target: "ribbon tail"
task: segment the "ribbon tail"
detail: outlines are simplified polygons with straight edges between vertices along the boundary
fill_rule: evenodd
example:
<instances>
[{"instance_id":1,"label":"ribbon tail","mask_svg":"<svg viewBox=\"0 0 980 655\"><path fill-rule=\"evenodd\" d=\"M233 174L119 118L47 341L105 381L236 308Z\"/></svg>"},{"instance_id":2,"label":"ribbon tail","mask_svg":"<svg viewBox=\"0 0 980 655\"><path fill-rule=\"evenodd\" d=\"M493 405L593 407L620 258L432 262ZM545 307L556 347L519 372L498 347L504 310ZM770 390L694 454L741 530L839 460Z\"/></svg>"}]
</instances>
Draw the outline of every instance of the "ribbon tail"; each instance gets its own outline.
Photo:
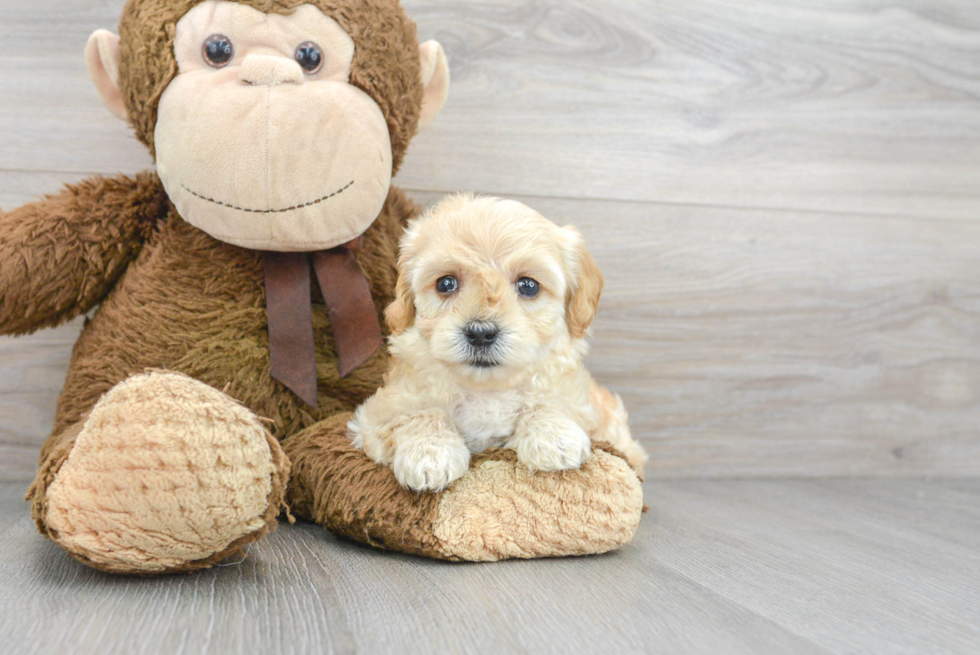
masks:
<instances>
[{"instance_id":1,"label":"ribbon tail","mask_svg":"<svg viewBox=\"0 0 980 655\"><path fill-rule=\"evenodd\" d=\"M313 253L313 266L326 304L336 343L340 377L344 377L371 357L384 343L376 310L367 280L350 248L343 247Z\"/></svg>"},{"instance_id":2,"label":"ribbon tail","mask_svg":"<svg viewBox=\"0 0 980 655\"><path fill-rule=\"evenodd\" d=\"M315 358L316 354L312 322L311 279L308 253L263 252L272 377L282 383L311 407L317 408L317 379Z\"/></svg>"}]
</instances>

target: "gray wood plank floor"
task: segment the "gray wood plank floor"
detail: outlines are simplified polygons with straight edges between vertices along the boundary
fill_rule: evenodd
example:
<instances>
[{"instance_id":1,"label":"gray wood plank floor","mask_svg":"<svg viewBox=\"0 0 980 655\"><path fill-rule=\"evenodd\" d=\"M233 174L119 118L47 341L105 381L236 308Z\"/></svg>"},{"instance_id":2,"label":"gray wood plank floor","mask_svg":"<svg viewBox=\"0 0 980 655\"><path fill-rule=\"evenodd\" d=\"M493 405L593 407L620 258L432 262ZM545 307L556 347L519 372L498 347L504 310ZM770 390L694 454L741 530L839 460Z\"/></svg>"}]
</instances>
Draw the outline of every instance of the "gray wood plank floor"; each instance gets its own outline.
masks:
<instances>
[{"instance_id":1,"label":"gray wood plank floor","mask_svg":"<svg viewBox=\"0 0 980 655\"><path fill-rule=\"evenodd\" d=\"M310 524L286 526L253 547L244 562L194 575L144 579L109 576L77 564L36 533L20 499L22 485L0 484L0 632L5 653L457 653L484 652L583 653L976 653L980 635L980 480L923 481L910 480L739 481L667 481L647 484L646 495L651 508L634 543L613 554L590 558L478 565L447 564L372 550L340 540Z\"/></svg>"}]
</instances>

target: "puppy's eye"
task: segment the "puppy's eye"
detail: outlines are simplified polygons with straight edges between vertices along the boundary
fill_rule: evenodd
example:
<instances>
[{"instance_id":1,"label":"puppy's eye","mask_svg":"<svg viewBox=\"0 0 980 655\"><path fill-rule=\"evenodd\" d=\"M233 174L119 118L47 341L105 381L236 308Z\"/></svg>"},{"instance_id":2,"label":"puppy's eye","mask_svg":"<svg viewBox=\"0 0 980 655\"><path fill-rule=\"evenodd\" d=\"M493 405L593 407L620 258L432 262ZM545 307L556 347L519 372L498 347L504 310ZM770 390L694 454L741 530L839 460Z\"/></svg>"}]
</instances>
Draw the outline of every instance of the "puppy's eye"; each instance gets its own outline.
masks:
<instances>
[{"instance_id":1,"label":"puppy's eye","mask_svg":"<svg viewBox=\"0 0 980 655\"><path fill-rule=\"evenodd\" d=\"M447 295L453 293L458 290L459 285L457 279L452 276L442 276L436 283L436 289L438 293Z\"/></svg>"},{"instance_id":2,"label":"puppy's eye","mask_svg":"<svg viewBox=\"0 0 980 655\"><path fill-rule=\"evenodd\" d=\"M214 68L221 68L227 65L231 61L234 56L234 47L230 39L223 35L215 34L208 37L203 44L202 51L203 56L207 63Z\"/></svg>"},{"instance_id":3,"label":"puppy's eye","mask_svg":"<svg viewBox=\"0 0 980 655\"><path fill-rule=\"evenodd\" d=\"M540 292L540 284L535 280L529 277L525 277L518 280L516 284L518 292L522 296L530 298L536 297Z\"/></svg>"}]
</instances>

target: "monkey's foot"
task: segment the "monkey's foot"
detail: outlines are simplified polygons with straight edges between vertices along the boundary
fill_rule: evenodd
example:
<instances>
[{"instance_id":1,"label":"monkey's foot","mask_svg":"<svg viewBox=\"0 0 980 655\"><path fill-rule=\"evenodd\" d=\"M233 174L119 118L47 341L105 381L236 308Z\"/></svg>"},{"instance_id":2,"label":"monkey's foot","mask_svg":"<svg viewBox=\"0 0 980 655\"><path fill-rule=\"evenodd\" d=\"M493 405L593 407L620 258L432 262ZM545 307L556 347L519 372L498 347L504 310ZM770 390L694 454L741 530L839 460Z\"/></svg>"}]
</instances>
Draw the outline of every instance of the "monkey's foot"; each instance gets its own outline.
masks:
<instances>
[{"instance_id":1,"label":"monkey's foot","mask_svg":"<svg viewBox=\"0 0 980 655\"><path fill-rule=\"evenodd\" d=\"M474 458L470 471L440 497L432 531L443 554L450 558L468 561L494 561L512 558L529 558L597 554L613 550L629 542L637 529L644 506L640 481L622 455L597 447L590 458L577 469L551 472L537 472L520 463L510 450L490 451Z\"/></svg>"},{"instance_id":2,"label":"monkey's foot","mask_svg":"<svg viewBox=\"0 0 980 655\"><path fill-rule=\"evenodd\" d=\"M112 572L148 574L204 568L243 550L244 546L274 529L282 506L289 465L278 444L250 411L219 391L186 376L155 371L128 379L107 392L89 414L63 463L32 487L35 514L42 531L76 558L96 568Z\"/></svg>"},{"instance_id":3,"label":"monkey's foot","mask_svg":"<svg viewBox=\"0 0 980 655\"><path fill-rule=\"evenodd\" d=\"M605 445L593 447L592 456L578 469L554 472L535 472L518 462L514 450L495 449L472 457L469 470L444 491L419 493L403 488L390 468L376 463L352 445L346 430L349 413L327 419L286 440L284 446L294 466L288 493L291 510L338 533L377 546L438 558L461 561L493 561L511 558L528 558L596 554L613 550L632 540L644 510L641 481L622 455Z\"/></svg>"}]
</instances>

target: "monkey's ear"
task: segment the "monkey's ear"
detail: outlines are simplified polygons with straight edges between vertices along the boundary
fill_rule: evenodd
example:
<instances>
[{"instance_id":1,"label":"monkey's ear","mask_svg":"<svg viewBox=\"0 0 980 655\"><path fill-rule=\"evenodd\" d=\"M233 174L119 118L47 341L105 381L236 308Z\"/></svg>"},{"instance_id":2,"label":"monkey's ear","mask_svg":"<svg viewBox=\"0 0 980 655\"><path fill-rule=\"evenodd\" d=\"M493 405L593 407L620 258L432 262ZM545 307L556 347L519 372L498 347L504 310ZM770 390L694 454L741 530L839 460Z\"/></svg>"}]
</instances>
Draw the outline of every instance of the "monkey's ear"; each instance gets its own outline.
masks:
<instances>
[{"instance_id":1,"label":"monkey's ear","mask_svg":"<svg viewBox=\"0 0 980 655\"><path fill-rule=\"evenodd\" d=\"M428 127L434 120L441 110L447 100L450 78L450 74L447 59L443 48L437 41L431 40L420 45L421 72L424 91L419 127L420 131Z\"/></svg>"},{"instance_id":2,"label":"monkey's ear","mask_svg":"<svg viewBox=\"0 0 980 655\"><path fill-rule=\"evenodd\" d=\"M118 83L119 70L121 58L120 45L120 37L104 29L100 29L94 32L88 40L85 51L85 59L87 68L91 78L101 98L110 111L122 120L127 120L128 115Z\"/></svg>"}]
</instances>

